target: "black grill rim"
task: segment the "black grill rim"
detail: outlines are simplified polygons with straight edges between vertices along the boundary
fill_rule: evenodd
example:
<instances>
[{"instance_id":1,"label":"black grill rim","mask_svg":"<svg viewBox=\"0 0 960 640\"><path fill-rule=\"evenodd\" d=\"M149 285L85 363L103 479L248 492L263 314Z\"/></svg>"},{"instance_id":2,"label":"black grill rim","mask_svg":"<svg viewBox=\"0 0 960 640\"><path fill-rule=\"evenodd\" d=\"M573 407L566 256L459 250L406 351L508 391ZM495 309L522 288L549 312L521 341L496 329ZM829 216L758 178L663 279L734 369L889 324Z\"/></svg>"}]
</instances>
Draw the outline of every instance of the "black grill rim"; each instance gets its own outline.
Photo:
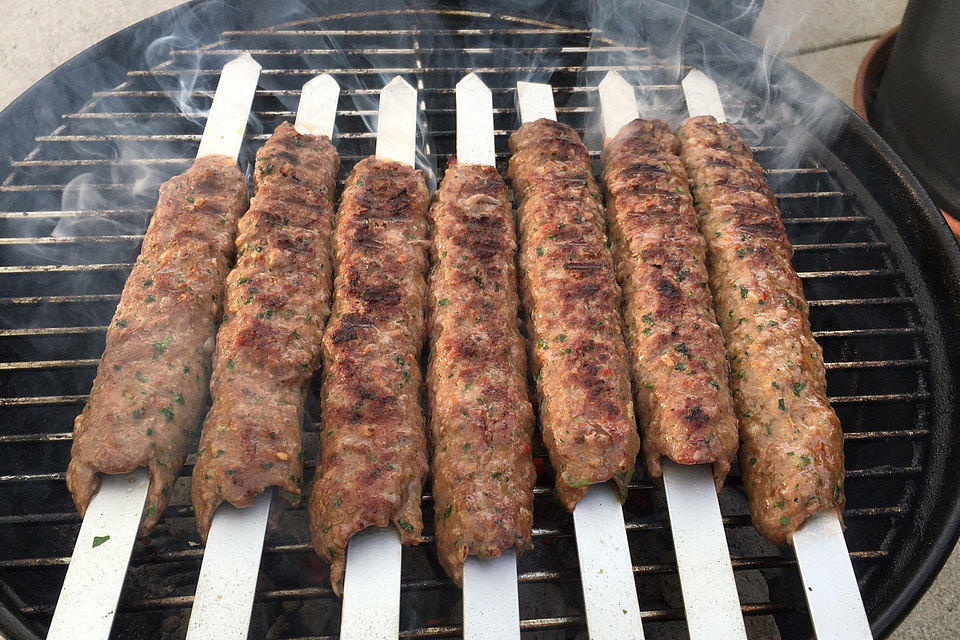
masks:
<instances>
[{"instance_id":1,"label":"black grill rim","mask_svg":"<svg viewBox=\"0 0 960 640\"><path fill-rule=\"evenodd\" d=\"M960 250L941 215L916 178L885 141L841 101L796 68L780 59L767 59L770 78L790 78L808 95L818 95L844 112L840 136L826 146L845 164L862 198L874 201L888 216L877 220L908 281L913 287L930 351L931 435L913 511L917 521L901 524L889 579L901 587L893 595L886 594L882 606L867 602L875 635L886 636L906 616L936 577L960 534L960 471L946 466L960 455L956 396L951 383L960 379L960 345L944 336L960 324ZM228 8L224 0L193 0L120 31L69 60L35 84L0 113L0 130L5 131L0 147L0 176L11 172L11 162L26 155L35 144L34 137L55 129L62 113L75 112L88 98L91 89L84 79L95 76L105 90L122 82L128 69L142 67L143 45L164 34L188 15L213 17L232 28L249 29L295 19L283 3L264 4L249 0ZM764 54L761 48L697 17L684 17L685 60L693 63L716 56L729 60L731 54L755 66ZM33 637L10 608L12 593L0 593L0 627L13 637ZM559 3L549 21L579 25L586 24L587 3ZM355 0L351 12L411 8L408 4L394 0ZM301 0L305 17L343 12L333 0ZM463 8L487 12L489 8L476 0L462 2L427 0L419 7L436 10ZM651 0L641 0L629 9L643 19L645 12L656 11L680 17L680 11ZM208 31L200 36L204 42L216 42L220 34ZM509 7L505 14L526 15L521 7ZM723 74L722 65L713 65L714 72Z\"/></svg>"}]
</instances>

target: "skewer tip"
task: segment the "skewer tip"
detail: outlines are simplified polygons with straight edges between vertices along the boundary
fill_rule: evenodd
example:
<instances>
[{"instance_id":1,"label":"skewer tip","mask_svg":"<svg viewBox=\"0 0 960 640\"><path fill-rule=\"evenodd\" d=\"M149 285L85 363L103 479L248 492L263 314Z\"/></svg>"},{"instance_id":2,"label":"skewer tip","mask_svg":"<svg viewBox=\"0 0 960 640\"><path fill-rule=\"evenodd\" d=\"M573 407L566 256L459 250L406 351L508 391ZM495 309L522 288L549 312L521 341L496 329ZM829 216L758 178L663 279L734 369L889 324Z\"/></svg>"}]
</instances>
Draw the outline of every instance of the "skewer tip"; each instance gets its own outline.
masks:
<instances>
[{"instance_id":1,"label":"skewer tip","mask_svg":"<svg viewBox=\"0 0 960 640\"><path fill-rule=\"evenodd\" d=\"M557 120L551 84L517 81L517 99L522 122L527 123L543 118L553 120Z\"/></svg>"},{"instance_id":2,"label":"skewer tip","mask_svg":"<svg viewBox=\"0 0 960 640\"><path fill-rule=\"evenodd\" d=\"M687 104L689 115L693 117L703 115L711 115L719 122L725 122L726 118L717 85L709 76L698 69L693 68L681 82Z\"/></svg>"},{"instance_id":3,"label":"skewer tip","mask_svg":"<svg viewBox=\"0 0 960 640\"><path fill-rule=\"evenodd\" d=\"M414 166L416 161L417 90L398 74L381 90L378 110L376 156L380 158L389 159Z\"/></svg>"},{"instance_id":4,"label":"skewer tip","mask_svg":"<svg viewBox=\"0 0 960 640\"><path fill-rule=\"evenodd\" d=\"M494 166L496 161L492 93L486 85L474 72L457 82L455 93L457 118L457 136L456 140L458 161L467 164L480 164Z\"/></svg>"},{"instance_id":5,"label":"skewer tip","mask_svg":"<svg viewBox=\"0 0 960 640\"><path fill-rule=\"evenodd\" d=\"M340 86L333 77L328 74L320 74L303 85L295 123L296 130L301 134L324 135L332 138L340 90Z\"/></svg>"},{"instance_id":6,"label":"skewer tip","mask_svg":"<svg viewBox=\"0 0 960 640\"><path fill-rule=\"evenodd\" d=\"M457 83L456 87L457 91L466 90L477 91L489 93L490 91L486 84L483 81L475 72L472 72L465 76Z\"/></svg>"},{"instance_id":7,"label":"skewer tip","mask_svg":"<svg viewBox=\"0 0 960 640\"><path fill-rule=\"evenodd\" d=\"M262 65L257 62L249 52L245 52L224 65L224 71L229 68L248 67L252 70L256 70L258 72L262 69Z\"/></svg>"},{"instance_id":8,"label":"skewer tip","mask_svg":"<svg viewBox=\"0 0 960 640\"><path fill-rule=\"evenodd\" d=\"M634 87L615 70L607 73L603 80L599 83L598 89L601 105L601 119L607 141L613 138L623 126L640 116L636 101Z\"/></svg>"},{"instance_id":9,"label":"skewer tip","mask_svg":"<svg viewBox=\"0 0 960 640\"><path fill-rule=\"evenodd\" d=\"M380 93L382 100L385 95L404 95L416 97L417 91L414 87L401 76L397 75L388 83L384 86Z\"/></svg>"}]
</instances>

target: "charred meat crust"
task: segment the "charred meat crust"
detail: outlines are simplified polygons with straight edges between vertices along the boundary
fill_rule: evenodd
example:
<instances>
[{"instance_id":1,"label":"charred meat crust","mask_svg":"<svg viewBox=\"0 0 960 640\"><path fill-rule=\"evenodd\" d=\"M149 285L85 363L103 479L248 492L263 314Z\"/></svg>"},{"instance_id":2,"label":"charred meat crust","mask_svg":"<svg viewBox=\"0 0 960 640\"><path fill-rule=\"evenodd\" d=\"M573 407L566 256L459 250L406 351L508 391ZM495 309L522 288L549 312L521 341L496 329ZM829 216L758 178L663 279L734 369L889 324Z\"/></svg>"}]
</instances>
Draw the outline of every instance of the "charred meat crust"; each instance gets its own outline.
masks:
<instances>
[{"instance_id":1,"label":"charred meat crust","mask_svg":"<svg viewBox=\"0 0 960 640\"><path fill-rule=\"evenodd\" d=\"M254 177L256 194L247 213L239 220L238 262L227 278L223 321L218 332L211 387L213 402L203 428L191 489L200 535L205 541L216 506L225 501L238 507L251 506L256 496L274 485L292 503L300 500L302 477L301 429L306 388L319 360L322 332L330 310L332 272L329 248L333 221L333 200L339 156L327 136L299 135L292 125L283 122L257 154Z\"/></svg>"},{"instance_id":2,"label":"charred meat crust","mask_svg":"<svg viewBox=\"0 0 960 640\"><path fill-rule=\"evenodd\" d=\"M601 197L593 177L587 149L570 127L544 119L525 124L511 136L509 173L518 202L521 286L530 339L531 363L537 385L543 439L556 473L556 485L561 501L571 512L592 484L613 481L624 498L640 446L634 414L620 314L620 293L607 243Z\"/></svg>"},{"instance_id":3,"label":"charred meat crust","mask_svg":"<svg viewBox=\"0 0 960 640\"><path fill-rule=\"evenodd\" d=\"M331 563L331 584L340 593L348 538L368 526L381 527L395 524L405 545L419 543L422 531L421 488L427 469L426 432L420 401L421 374L419 360L425 333L424 309L426 297L428 192L423 174L406 164L371 157L358 162L348 179L338 212L333 241L335 274L333 312L323 338L322 432L318 471L309 502L312 539L317 553Z\"/></svg>"},{"instance_id":4,"label":"charred meat crust","mask_svg":"<svg viewBox=\"0 0 960 640\"><path fill-rule=\"evenodd\" d=\"M87 405L75 421L71 460L65 478L82 516L99 486L99 473L123 474L142 466L149 471L150 485L140 532L144 536L154 528L169 500L170 494L202 416L207 396L211 356L222 303L224 280L233 256L238 219L249 203L244 178L231 157L209 156L198 159L187 172L161 184L159 199L136 262L122 292L120 302L107 331L105 348Z\"/></svg>"},{"instance_id":5,"label":"charred meat crust","mask_svg":"<svg viewBox=\"0 0 960 640\"><path fill-rule=\"evenodd\" d=\"M661 455L679 464L712 464L717 490L722 486L738 447L738 430L730 390L723 338L715 317L708 282L704 241L700 233L685 170L678 156L680 143L663 121L637 119L624 126L603 152L607 215L618 278L623 291L623 307L634 387L643 433L643 448L647 471L654 479L662 476Z\"/></svg>"},{"instance_id":6,"label":"charred meat crust","mask_svg":"<svg viewBox=\"0 0 960 640\"><path fill-rule=\"evenodd\" d=\"M732 125L718 123L709 115L687 119L678 132L682 144L681 157L689 175L707 247L708 268L715 307L725 337L735 403L741 430L740 465L755 527L770 541L782 545L813 513L828 510L843 514L843 437L838 419L827 398L822 350L813 338L801 281L791 264L792 248L784 230L776 200L739 132Z\"/></svg>"},{"instance_id":7,"label":"charred meat crust","mask_svg":"<svg viewBox=\"0 0 960 640\"><path fill-rule=\"evenodd\" d=\"M528 395L524 344L518 328L518 305L515 232L512 208L505 185L494 167L451 161L431 209L433 265L428 296L430 349L427 387L433 450L433 490L438 554L442 565L460 585L467 555L489 558L515 546L518 553L531 546L533 493L536 476L531 455L533 412Z\"/></svg>"}]
</instances>

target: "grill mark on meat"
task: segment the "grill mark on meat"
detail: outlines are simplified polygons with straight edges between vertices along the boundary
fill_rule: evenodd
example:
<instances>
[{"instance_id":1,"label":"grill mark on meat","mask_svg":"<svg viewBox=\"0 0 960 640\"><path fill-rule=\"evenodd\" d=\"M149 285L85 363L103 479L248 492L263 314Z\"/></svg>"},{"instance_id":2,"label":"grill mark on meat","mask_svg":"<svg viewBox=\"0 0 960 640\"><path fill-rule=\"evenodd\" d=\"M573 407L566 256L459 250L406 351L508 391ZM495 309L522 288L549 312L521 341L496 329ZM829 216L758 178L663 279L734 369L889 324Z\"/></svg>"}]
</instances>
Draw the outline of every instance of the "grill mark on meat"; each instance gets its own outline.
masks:
<instances>
[{"instance_id":1,"label":"grill mark on meat","mask_svg":"<svg viewBox=\"0 0 960 640\"><path fill-rule=\"evenodd\" d=\"M625 126L607 145L602 156L607 203L607 213L618 278L624 291L624 314L635 394L644 432L643 446L646 468L653 478L662 476L661 457L666 457L680 464L711 464L718 489L728 472L738 444L737 426L730 392L722 336L715 317L707 284L705 244L699 230L683 166L677 154L681 144L662 120L635 120Z\"/></svg>"},{"instance_id":2,"label":"grill mark on meat","mask_svg":"<svg viewBox=\"0 0 960 640\"><path fill-rule=\"evenodd\" d=\"M256 195L239 223L238 262L227 278L224 320L218 335L211 388L213 400L202 434L191 486L200 536L205 539L216 508L224 501L239 507L251 506L257 495L274 486L292 504L300 500L302 480L301 429L307 384L319 360L322 331L329 312L332 285L329 245L332 229L333 208L331 198L339 165L338 155L327 137L298 134L290 124L283 122L257 154L254 176Z\"/></svg>"},{"instance_id":3,"label":"grill mark on meat","mask_svg":"<svg viewBox=\"0 0 960 640\"><path fill-rule=\"evenodd\" d=\"M759 532L776 545L789 542L794 532L813 514L826 509L842 514L844 466L842 433L837 416L828 403L822 351L813 338L802 283L790 263L792 252L776 204L761 170L736 128L705 116L688 119L677 133L682 140L682 159L690 176L708 248L710 284L725 337L741 430L740 464L753 520Z\"/></svg>"},{"instance_id":4,"label":"grill mark on meat","mask_svg":"<svg viewBox=\"0 0 960 640\"><path fill-rule=\"evenodd\" d=\"M427 392L433 447L433 490L438 554L442 565L458 584L462 583L463 566L466 556L493 557L512 547L520 553L531 545L533 490L536 475L530 452L533 412L528 396L524 347L517 325L518 301L515 262L516 247L514 222L506 187L494 167L472 164L462 165L451 159L430 211L433 228L433 267L430 278L430 351Z\"/></svg>"},{"instance_id":5,"label":"grill mark on meat","mask_svg":"<svg viewBox=\"0 0 960 640\"><path fill-rule=\"evenodd\" d=\"M606 242L605 223L587 149L571 128L552 121L540 120L523 125L510 139L511 155L509 173L518 202L521 284L530 337L531 364L536 377L543 438L556 474L556 485L561 501L571 511L592 484L613 481L624 496L640 445L633 413L619 305L620 294Z\"/></svg>"},{"instance_id":6,"label":"grill mark on meat","mask_svg":"<svg viewBox=\"0 0 960 640\"><path fill-rule=\"evenodd\" d=\"M334 240L335 283L333 312L323 340L324 378L322 388L323 415L318 470L309 502L311 535L316 552L331 564L331 583L336 593L341 590L347 541L355 533L369 526L396 526L404 544L418 544L422 530L420 504L421 486L427 470L426 436L420 398L419 357L424 338L424 315L428 194L423 173L404 164L372 157L359 161L348 178L338 211Z\"/></svg>"},{"instance_id":7,"label":"grill mark on meat","mask_svg":"<svg viewBox=\"0 0 960 640\"><path fill-rule=\"evenodd\" d=\"M164 183L140 252L107 331L106 345L87 405L75 421L73 446L66 481L82 516L99 486L99 473L120 474L145 466L151 479L140 534L145 535L152 530L167 505L173 484L184 462L189 443L199 425L206 398L211 355L210 351L221 309L223 283L234 248L237 220L247 207L247 193L243 177L232 158L211 156L198 159L188 171Z\"/></svg>"}]
</instances>

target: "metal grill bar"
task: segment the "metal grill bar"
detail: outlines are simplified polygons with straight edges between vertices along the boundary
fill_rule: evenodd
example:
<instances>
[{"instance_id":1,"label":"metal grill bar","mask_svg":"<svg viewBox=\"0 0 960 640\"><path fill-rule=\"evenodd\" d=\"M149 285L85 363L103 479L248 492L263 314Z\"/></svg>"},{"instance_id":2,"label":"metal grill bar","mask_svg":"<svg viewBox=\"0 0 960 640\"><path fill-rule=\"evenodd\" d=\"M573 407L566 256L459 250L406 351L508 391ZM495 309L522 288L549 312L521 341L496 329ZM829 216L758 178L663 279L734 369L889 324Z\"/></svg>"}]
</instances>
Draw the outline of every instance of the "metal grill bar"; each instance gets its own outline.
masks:
<instances>
[{"instance_id":1,"label":"metal grill bar","mask_svg":"<svg viewBox=\"0 0 960 640\"><path fill-rule=\"evenodd\" d=\"M83 359L71 359L28 361L18 361L0 362L0 371L39 370L69 368L97 367L101 358L85 358ZM824 365L827 370L888 369L925 367L930 363L925 359L901 359L899 360L861 361L847 361L833 362L825 361Z\"/></svg>"}]
</instances>

